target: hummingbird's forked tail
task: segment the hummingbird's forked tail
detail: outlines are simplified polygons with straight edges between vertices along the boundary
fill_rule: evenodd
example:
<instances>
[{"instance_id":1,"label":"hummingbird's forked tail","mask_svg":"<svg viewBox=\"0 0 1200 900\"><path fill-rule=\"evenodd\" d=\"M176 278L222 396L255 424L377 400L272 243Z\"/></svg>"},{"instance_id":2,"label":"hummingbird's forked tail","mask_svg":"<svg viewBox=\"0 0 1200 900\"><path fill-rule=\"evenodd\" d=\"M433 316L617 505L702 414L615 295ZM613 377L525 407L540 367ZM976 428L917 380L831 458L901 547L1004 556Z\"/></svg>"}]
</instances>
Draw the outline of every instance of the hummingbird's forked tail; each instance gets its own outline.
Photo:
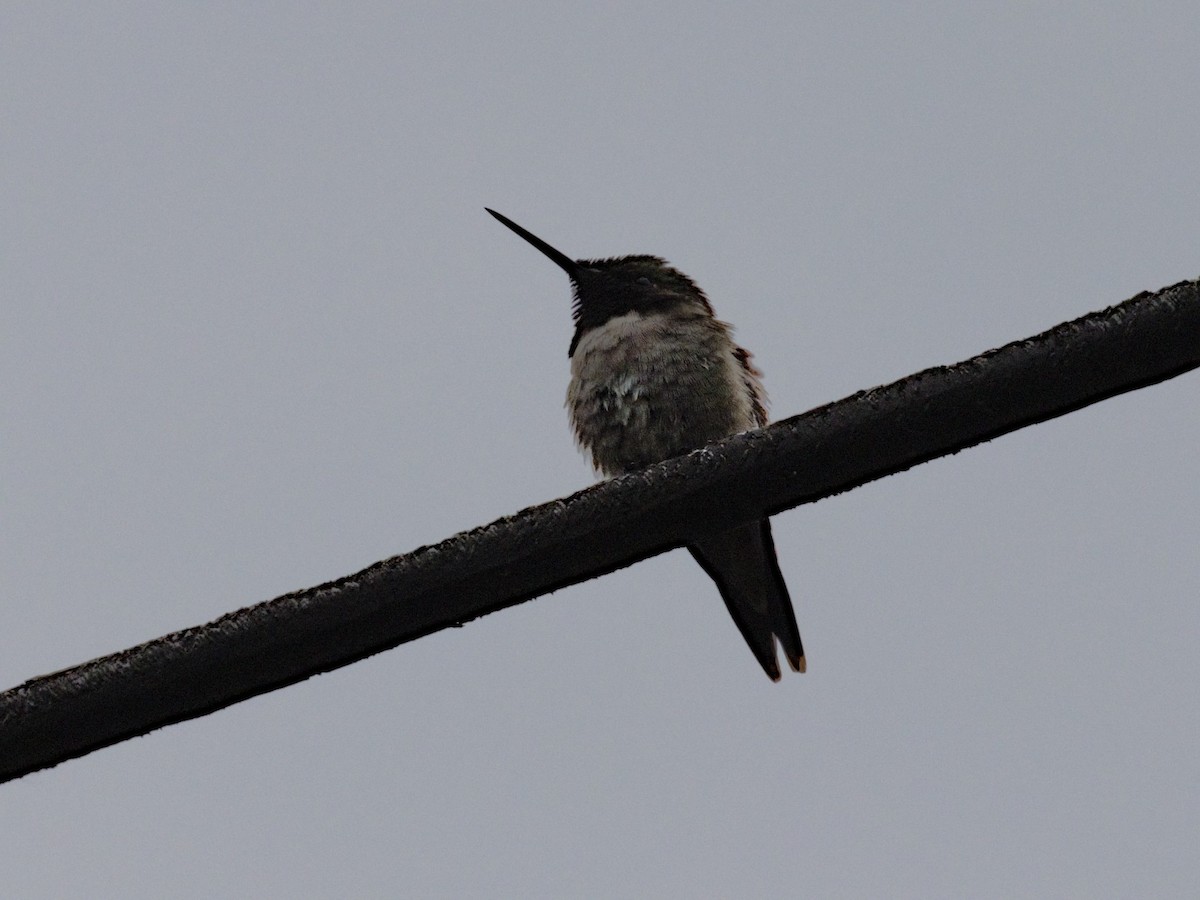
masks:
<instances>
[{"instance_id":1,"label":"hummingbird's forked tail","mask_svg":"<svg viewBox=\"0 0 1200 900\"><path fill-rule=\"evenodd\" d=\"M777 638L791 669L798 672L806 671L804 652L790 597L777 560L768 518L702 539L689 546L689 550L717 586L735 623L766 673L774 682L781 678L775 642Z\"/></svg>"}]
</instances>

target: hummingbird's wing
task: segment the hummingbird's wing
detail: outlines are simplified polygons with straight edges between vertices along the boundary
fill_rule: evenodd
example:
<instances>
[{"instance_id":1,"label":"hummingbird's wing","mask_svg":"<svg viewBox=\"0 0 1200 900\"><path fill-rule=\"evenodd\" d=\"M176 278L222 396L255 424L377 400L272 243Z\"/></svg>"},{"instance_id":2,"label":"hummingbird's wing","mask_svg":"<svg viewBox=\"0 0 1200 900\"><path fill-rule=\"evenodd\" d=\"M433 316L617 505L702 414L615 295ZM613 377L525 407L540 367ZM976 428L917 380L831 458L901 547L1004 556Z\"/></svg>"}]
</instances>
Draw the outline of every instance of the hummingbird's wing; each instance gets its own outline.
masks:
<instances>
[{"instance_id":1,"label":"hummingbird's wing","mask_svg":"<svg viewBox=\"0 0 1200 900\"><path fill-rule=\"evenodd\" d=\"M688 549L716 584L735 623L768 676L776 682L781 678L774 639L778 640L793 671L804 672L806 668L804 653L791 601L777 561L769 519L762 519L690 544Z\"/></svg>"}]
</instances>

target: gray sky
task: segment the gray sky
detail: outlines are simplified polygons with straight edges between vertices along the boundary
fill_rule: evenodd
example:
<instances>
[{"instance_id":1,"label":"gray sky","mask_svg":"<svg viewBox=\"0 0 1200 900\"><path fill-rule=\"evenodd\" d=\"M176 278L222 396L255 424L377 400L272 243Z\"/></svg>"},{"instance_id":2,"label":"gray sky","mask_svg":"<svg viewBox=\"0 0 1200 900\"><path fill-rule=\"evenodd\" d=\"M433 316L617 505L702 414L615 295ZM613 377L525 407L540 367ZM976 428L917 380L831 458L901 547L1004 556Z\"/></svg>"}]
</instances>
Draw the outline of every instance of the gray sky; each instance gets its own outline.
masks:
<instances>
[{"instance_id":1,"label":"gray sky","mask_svg":"<svg viewBox=\"0 0 1200 900\"><path fill-rule=\"evenodd\" d=\"M0 248L3 510L0 688L313 584L589 484L593 476L572 445L564 411L570 295L563 274L482 211L495 207L574 256L659 253L696 278L762 366L777 418L983 350L1200 272L1200 8L1195 4L608 4L577 12L563 5L120 4L6 4L0 12ZM809 674L767 682L700 569L680 551L0 788L0 868L7 896L30 898L750 896L878 897L1183 896L1200 891L1200 589L1197 378L1193 373L776 518L775 537L808 649Z\"/></svg>"}]
</instances>

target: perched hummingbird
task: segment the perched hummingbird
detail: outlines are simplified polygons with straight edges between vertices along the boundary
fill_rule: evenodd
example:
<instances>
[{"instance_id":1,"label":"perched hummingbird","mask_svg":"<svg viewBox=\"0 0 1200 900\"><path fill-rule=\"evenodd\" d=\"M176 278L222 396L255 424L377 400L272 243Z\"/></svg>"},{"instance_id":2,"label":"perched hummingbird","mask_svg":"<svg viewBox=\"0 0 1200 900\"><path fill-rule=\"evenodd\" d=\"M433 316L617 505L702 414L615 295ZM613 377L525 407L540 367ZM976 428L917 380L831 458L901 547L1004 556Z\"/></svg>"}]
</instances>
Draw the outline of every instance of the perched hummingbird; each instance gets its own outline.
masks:
<instances>
[{"instance_id":1,"label":"perched hummingbird","mask_svg":"<svg viewBox=\"0 0 1200 900\"><path fill-rule=\"evenodd\" d=\"M573 284L575 330L570 345L571 374L566 403L575 437L602 475L613 476L635 471L725 437L766 425L766 398L750 353L733 343L730 326L716 319L706 295L691 279L657 256L639 255L575 261L504 216L488 208L490 214L564 269ZM717 586L736 625L771 680L780 680L775 642L777 638L793 671L805 672L806 661L790 598L778 564L768 518L692 542L688 549Z\"/></svg>"}]
</instances>

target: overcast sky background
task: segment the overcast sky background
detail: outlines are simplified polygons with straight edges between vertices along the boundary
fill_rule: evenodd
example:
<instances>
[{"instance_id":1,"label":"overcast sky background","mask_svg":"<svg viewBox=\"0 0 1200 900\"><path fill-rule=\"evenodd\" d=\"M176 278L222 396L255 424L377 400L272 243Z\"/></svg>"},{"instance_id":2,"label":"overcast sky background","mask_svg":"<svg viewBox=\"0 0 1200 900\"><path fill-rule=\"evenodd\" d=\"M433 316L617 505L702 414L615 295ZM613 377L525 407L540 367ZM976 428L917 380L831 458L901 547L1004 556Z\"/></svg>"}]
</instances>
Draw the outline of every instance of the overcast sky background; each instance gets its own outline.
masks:
<instances>
[{"instance_id":1,"label":"overcast sky background","mask_svg":"<svg viewBox=\"0 0 1200 900\"><path fill-rule=\"evenodd\" d=\"M961 4L460 4L7 4L0 8L0 374L3 390L0 688L328 579L591 483L561 408L568 376L569 288L563 273L483 212L491 205L576 257L657 252L697 279L761 365L777 418L1017 339L1139 293L1200 275L1200 6L1193 3ZM0 875L6 896L25 898L752 896L876 897L1183 896L1200 892L1200 482L1200 379L1192 373L775 518L775 537L808 650L809 672L773 686L762 674L702 571L680 551L0 787Z\"/></svg>"}]
</instances>

